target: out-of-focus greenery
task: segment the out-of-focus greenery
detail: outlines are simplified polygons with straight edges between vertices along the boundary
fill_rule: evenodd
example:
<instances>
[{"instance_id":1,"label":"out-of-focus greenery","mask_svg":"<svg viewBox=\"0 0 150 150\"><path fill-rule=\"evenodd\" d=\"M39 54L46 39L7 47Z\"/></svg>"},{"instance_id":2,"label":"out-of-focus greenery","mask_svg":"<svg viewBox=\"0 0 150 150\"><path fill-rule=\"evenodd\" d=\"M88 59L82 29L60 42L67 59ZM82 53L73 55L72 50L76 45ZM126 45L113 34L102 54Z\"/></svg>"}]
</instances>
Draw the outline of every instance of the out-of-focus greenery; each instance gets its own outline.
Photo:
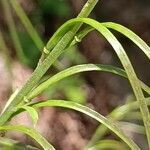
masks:
<instances>
[{"instance_id":1,"label":"out-of-focus greenery","mask_svg":"<svg viewBox=\"0 0 150 150\"><path fill-rule=\"evenodd\" d=\"M25 32L19 32L19 36L20 42L21 44L25 55L28 60L28 64L26 64L33 68L35 68L40 57L41 53L32 41L29 35Z\"/></svg>"},{"instance_id":2,"label":"out-of-focus greenery","mask_svg":"<svg viewBox=\"0 0 150 150\"><path fill-rule=\"evenodd\" d=\"M45 1L41 0L38 0L39 4L39 6L41 9L41 11L47 14L52 15L58 17L65 17L69 15L71 11L69 6L67 2L65 1L67 0L43 0Z\"/></svg>"}]
</instances>

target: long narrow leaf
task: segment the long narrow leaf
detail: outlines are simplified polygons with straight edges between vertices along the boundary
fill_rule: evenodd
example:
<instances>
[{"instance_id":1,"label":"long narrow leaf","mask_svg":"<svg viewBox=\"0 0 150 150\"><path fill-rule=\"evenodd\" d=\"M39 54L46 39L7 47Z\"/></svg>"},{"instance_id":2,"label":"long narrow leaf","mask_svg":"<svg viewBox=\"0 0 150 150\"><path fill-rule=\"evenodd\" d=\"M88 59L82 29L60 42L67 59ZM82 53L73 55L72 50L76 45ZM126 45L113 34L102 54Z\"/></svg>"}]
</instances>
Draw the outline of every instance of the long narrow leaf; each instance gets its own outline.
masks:
<instances>
[{"instance_id":1,"label":"long narrow leaf","mask_svg":"<svg viewBox=\"0 0 150 150\"><path fill-rule=\"evenodd\" d=\"M0 138L0 148L3 150L26 150L24 149L29 150L39 150L39 148L34 147L30 145L20 143L20 142L10 139L4 138Z\"/></svg>"},{"instance_id":2,"label":"long narrow leaf","mask_svg":"<svg viewBox=\"0 0 150 150\"><path fill-rule=\"evenodd\" d=\"M51 85L65 78L74 74L81 73L79 72L94 71L102 71L109 72L125 77L127 77L125 72L122 69L108 65L94 64L82 64L84 65L79 65L68 68L58 73L47 80L41 84L30 93L27 97L28 100L29 98L29 100L35 97Z\"/></svg>"},{"instance_id":3,"label":"long narrow leaf","mask_svg":"<svg viewBox=\"0 0 150 150\"><path fill-rule=\"evenodd\" d=\"M33 107L27 106L22 106L21 108L25 109L27 111L31 118L34 126L36 125L39 118L38 113Z\"/></svg>"},{"instance_id":4,"label":"long narrow leaf","mask_svg":"<svg viewBox=\"0 0 150 150\"><path fill-rule=\"evenodd\" d=\"M93 146L87 149L90 150L99 150L104 149L119 150L128 150L126 146L122 143L118 141L112 140L102 140Z\"/></svg>"},{"instance_id":5,"label":"long narrow leaf","mask_svg":"<svg viewBox=\"0 0 150 150\"><path fill-rule=\"evenodd\" d=\"M136 144L121 131L117 125L100 114L93 110L87 107L77 103L69 101L59 100L47 100L47 101L36 103L31 105L35 108L44 107L53 106L67 108L73 109L77 111L81 112L91 117L99 122L103 124L111 130L123 140L132 150L133 150L137 149L136 150L140 149Z\"/></svg>"},{"instance_id":6,"label":"long narrow leaf","mask_svg":"<svg viewBox=\"0 0 150 150\"><path fill-rule=\"evenodd\" d=\"M18 58L25 63L28 63L28 61L23 51L18 35L14 20L12 16L11 10L10 8L9 1L7 0L3 0L1 1L4 11L4 15L5 13L6 20L8 27L8 28L10 32L11 37L16 51Z\"/></svg>"},{"instance_id":7,"label":"long narrow leaf","mask_svg":"<svg viewBox=\"0 0 150 150\"><path fill-rule=\"evenodd\" d=\"M9 125L11 126L0 126L0 130L2 131L9 130L13 130L25 133L26 134L33 138L38 144L42 146L44 150L55 150L53 146L49 143L48 142L45 138L34 129L27 127L19 125L16 126L12 125L14 126Z\"/></svg>"},{"instance_id":8,"label":"long narrow leaf","mask_svg":"<svg viewBox=\"0 0 150 150\"><path fill-rule=\"evenodd\" d=\"M40 50L44 47L44 43L39 35L33 26L26 14L22 8L19 3L19 1L15 0L9 0L13 9L14 9L17 15L21 21L28 33L38 49Z\"/></svg>"},{"instance_id":9,"label":"long narrow leaf","mask_svg":"<svg viewBox=\"0 0 150 150\"><path fill-rule=\"evenodd\" d=\"M119 75L123 77L127 78L127 76L124 70L120 69L120 68L109 65L95 64L84 64L80 65L77 65L66 69L58 73L47 80L34 89L27 97L28 101L29 100L35 97L46 89L51 85L67 77L81 72L92 71L97 71L108 72ZM146 85L141 81L140 80L141 85L143 88L144 90ZM146 92L148 92L150 94L149 90L146 90Z\"/></svg>"},{"instance_id":10,"label":"long narrow leaf","mask_svg":"<svg viewBox=\"0 0 150 150\"><path fill-rule=\"evenodd\" d=\"M107 23L102 23L104 26L110 28L119 32L127 37L137 45L146 55L150 60L150 47L137 35L129 29L119 24L111 22L105 22Z\"/></svg>"}]
</instances>

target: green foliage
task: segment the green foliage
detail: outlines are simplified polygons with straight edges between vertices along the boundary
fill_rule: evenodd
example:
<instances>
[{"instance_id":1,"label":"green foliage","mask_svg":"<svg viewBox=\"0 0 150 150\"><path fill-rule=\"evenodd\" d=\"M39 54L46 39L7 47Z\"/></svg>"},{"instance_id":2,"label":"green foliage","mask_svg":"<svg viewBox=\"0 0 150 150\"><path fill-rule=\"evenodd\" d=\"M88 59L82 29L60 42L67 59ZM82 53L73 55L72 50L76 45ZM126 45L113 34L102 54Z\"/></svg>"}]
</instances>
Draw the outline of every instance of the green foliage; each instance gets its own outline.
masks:
<instances>
[{"instance_id":1,"label":"green foliage","mask_svg":"<svg viewBox=\"0 0 150 150\"><path fill-rule=\"evenodd\" d=\"M38 113L37 112L33 107L27 106L23 106L19 109L21 109L21 108L26 110L29 114L31 117L32 121L34 125L34 127L37 123L39 116L38 118Z\"/></svg>"},{"instance_id":2,"label":"green foliage","mask_svg":"<svg viewBox=\"0 0 150 150\"><path fill-rule=\"evenodd\" d=\"M24 149L31 150L40 150L38 148L28 145L22 144L17 141L5 138L0 138L0 148L3 150L3 149L6 150L26 150Z\"/></svg>"},{"instance_id":3,"label":"green foliage","mask_svg":"<svg viewBox=\"0 0 150 150\"><path fill-rule=\"evenodd\" d=\"M43 147L44 150L55 150L51 144L47 142L47 140L42 136L34 129L27 127L19 125L14 126L12 125L10 126L2 126L0 127L0 131L13 130L20 132L22 132L28 135L34 139L39 145Z\"/></svg>"},{"instance_id":4,"label":"green foliage","mask_svg":"<svg viewBox=\"0 0 150 150\"><path fill-rule=\"evenodd\" d=\"M89 14L92 10L98 1L99 0L88 0L86 4L80 13L77 18L68 21L57 30L47 43L43 51L42 57L32 75L27 82L20 91L14 94L13 95L7 105L2 112L0 118L0 130L4 131L9 130L14 130L25 133L34 139L40 145L46 150L54 150L53 146L47 142L47 140L34 129L28 127L20 126L5 125L12 117L25 110L29 113L32 119L34 124L36 124L38 117L37 108L42 107L53 106L67 108L75 110L85 114L91 117L101 123L93 137L90 142L87 146L87 149L92 150L99 148L109 148L120 149L126 149L125 142L131 150L136 150L140 149L135 142L124 133L118 124L120 120L124 119L125 116L127 116L136 109L144 123L144 127L136 124L126 123L126 124L136 128L135 132L146 132L148 143L150 149L150 116L148 108L149 102L149 98L144 98L143 89L150 95L150 88L145 84L141 81L137 77L133 67L125 51L121 44L116 38L110 31L109 28L111 28L120 32L126 36L138 46L149 59L150 57L150 49L148 45L139 37L134 33L128 29L118 24L114 23L100 23L93 19L87 18ZM55 85L59 81L74 74L86 71L99 71L110 72L117 75L122 76L128 79L131 86L134 94L137 101L130 103L126 104L115 109L106 117L103 116L99 113L83 105L79 104L79 102L84 103L84 95L80 94L80 90L76 88L78 86L71 87L70 90L68 86L63 89L72 93L71 95L65 95L69 98L73 98L75 102L71 101L57 100L50 100L34 103L30 102L39 94L40 94L45 90L49 88L52 84ZM70 47L75 44L81 41L83 37L93 30L97 30L111 45L118 57L124 69L117 68L117 67L99 64L84 64L71 67L59 72L41 83L42 78L54 62L57 61L59 56L63 53ZM33 27L31 23L27 17L24 12L18 4L16 0L10 0L11 4L25 27L28 33L38 49L42 48L43 42ZM109 129L119 137L124 143L112 140L101 140L99 143L99 139L107 132L107 128ZM15 45L21 45L18 41L18 36L13 22L13 30L10 25L9 18L8 20L9 27ZM43 6L44 11L48 11L45 5L47 3L54 5L57 1L54 2L50 1L46 1ZM82 24L86 24L86 28L79 32L79 30ZM1 0L6 7L7 1ZM6 15L9 13L8 9L5 9ZM60 12L55 10L52 12L60 14ZM2 45L6 48L1 37ZM76 100L79 98L81 100Z\"/></svg>"},{"instance_id":5,"label":"green foliage","mask_svg":"<svg viewBox=\"0 0 150 150\"><path fill-rule=\"evenodd\" d=\"M26 65L33 67L31 68L35 68L38 61L40 57L40 52L36 46L35 46L30 37L27 33L23 32L19 32L18 36L19 35L20 42L22 46L24 54L25 54L28 60L28 64Z\"/></svg>"},{"instance_id":6,"label":"green foliage","mask_svg":"<svg viewBox=\"0 0 150 150\"><path fill-rule=\"evenodd\" d=\"M55 16L64 17L68 15L69 13L70 15L70 9L68 5L65 0L61 1L63 0L54 0L56 1L52 0L48 0L42 1L44 0L39 0L40 6L41 7L43 12L47 14Z\"/></svg>"}]
</instances>

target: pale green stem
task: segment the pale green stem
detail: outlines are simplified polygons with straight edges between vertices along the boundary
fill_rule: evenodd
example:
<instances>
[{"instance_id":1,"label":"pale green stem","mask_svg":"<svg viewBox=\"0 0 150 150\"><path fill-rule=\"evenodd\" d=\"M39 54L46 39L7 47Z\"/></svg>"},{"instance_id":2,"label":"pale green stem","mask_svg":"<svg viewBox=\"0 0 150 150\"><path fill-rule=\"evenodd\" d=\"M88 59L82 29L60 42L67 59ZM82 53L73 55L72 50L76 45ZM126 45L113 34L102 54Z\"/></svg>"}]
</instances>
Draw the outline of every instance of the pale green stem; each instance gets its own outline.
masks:
<instances>
[{"instance_id":1,"label":"pale green stem","mask_svg":"<svg viewBox=\"0 0 150 150\"><path fill-rule=\"evenodd\" d=\"M13 8L21 21L28 33L38 49L40 50L44 47L44 43L33 26L29 19L22 8L17 0L10 0L10 2Z\"/></svg>"},{"instance_id":2,"label":"pale green stem","mask_svg":"<svg viewBox=\"0 0 150 150\"><path fill-rule=\"evenodd\" d=\"M10 9L9 3L8 2L10 1L6 0L1 0L2 5L4 10L4 12L6 19L9 30L14 46L15 47L18 58L25 63L27 63L27 60L25 55L24 55L22 47L19 41L19 39L16 28L12 15L12 13Z\"/></svg>"},{"instance_id":3,"label":"pale green stem","mask_svg":"<svg viewBox=\"0 0 150 150\"><path fill-rule=\"evenodd\" d=\"M6 62L6 64L10 72L11 75L11 59L8 48L3 37L1 30L0 31L0 50L3 54Z\"/></svg>"}]
</instances>

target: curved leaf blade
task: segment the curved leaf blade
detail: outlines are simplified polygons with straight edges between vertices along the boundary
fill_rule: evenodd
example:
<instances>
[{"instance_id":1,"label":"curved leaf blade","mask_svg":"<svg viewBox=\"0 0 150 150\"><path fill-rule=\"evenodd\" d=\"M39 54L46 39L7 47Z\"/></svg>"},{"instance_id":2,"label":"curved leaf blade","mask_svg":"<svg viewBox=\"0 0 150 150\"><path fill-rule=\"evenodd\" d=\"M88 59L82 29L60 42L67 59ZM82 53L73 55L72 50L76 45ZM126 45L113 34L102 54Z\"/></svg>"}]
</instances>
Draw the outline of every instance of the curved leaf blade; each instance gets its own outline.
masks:
<instances>
[{"instance_id":1,"label":"curved leaf blade","mask_svg":"<svg viewBox=\"0 0 150 150\"><path fill-rule=\"evenodd\" d=\"M78 73L90 71L99 71L112 73L123 77L127 78L126 72L124 70L117 67L112 66L110 65L94 64L84 64L80 65L77 65L66 69L58 73L47 80L39 85L39 86L32 90L31 93L28 94L26 98L29 100L35 97L46 89L53 84L65 78ZM146 86L141 80L140 82L142 88L143 86L143 88L146 92L150 94L150 90L148 86L147 88L147 84Z\"/></svg>"},{"instance_id":2,"label":"curved leaf blade","mask_svg":"<svg viewBox=\"0 0 150 150\"><path fill-rule=\"evenodd\" d=\"M34 147L30 145L23 144L17 141L10 139L4 138L0 138L0 148L3 150L26 150L24 149L29 150L39 150L39 148Z\"/></svg>"},{"instance_id":3,"label":"curved leaf blade","mask_svg":"<svg viewBox=\"0 0 150 150\"><path fill-rule=\"evenodd\" d=\"M123 131L119 129L117 125L110 120L106 118L100 114L93 110L87 107L77 103L69 101L59 100L46 100L48 101L40 102L33 104L31 105L35 108L44 107L52 106L59 107L68 108L78 111L87 115L108 127L111 130L117 135L133 150L140 150L140 148L129 138L122 132Z\"/></svg>"},{"instance_id":4,"label":"curved leaf blade","mask_svg":"<svg viewBox=\"0 0 150 150\"><path fill-rule=\"evenodd\" d=\"M114 140L102 140L93 146L87 149L90 150L98 150L99 148L99 150L103 149L107 149L122 150L127 150L127 147L122 143L118 141Z\"/></svg>"},{"instance_id":5,"label":"curved leaf blade","mask_svg":"<svg viewBox=\"0 0 150 150\"><path fill-rule=\"evenodd\" d=\"M42 83L32 91L31 92L27 97L28 100L29 98L29 100L35 97L42 92L51 85L65 78L70 76L81 72L92 71L103 71L108 72L119 75L123 77L127 77L125 72L121 69L117 67L114 67L110 65L94 64L83 64L81 65L77 65L66 69L58 73L50 78L44 82Z\"/></svg>"},{"instance_id":6,"label":"curved leaf blade","mask_svg":"<svg viewBox=\"0 0 150 150\"><path fill-rule=\"evenodd\" d=\"M132 31L131 30L127 28L122 25L116 23L110 22L105 22L107 23L103 23L101 24L108 28L110 28L119 32L128 38L136 44L146 55L150 60L150 47L137 35Z\"/></svg>"},{"instance_id":7,"label":"curved leaf blade","mask_svg":"<svg viewBox=\"0 0 150 150\"><path fill-rule=\"evenodd\" d=\"M39 112L35 111L37 110L32 107L28 106L21 106L23 107L19 107L25 109L29 114L32 120L34 127L36 125L39 118L38 113Z\"/></svg>"},{"instance_id":8,"label":"curved leaf blade","mask_svg":"<svg viewBox=\"0 0 150 150\"><path fill-rule=\"evenodd\" d=\"M13 130L21 132L26 134L33 138L39 145L43 147L44 150L55 150L55 148L49 143L48 142L43 136L34 129L27 127L19 125L11 125L7 126L0 126L0 130L2 131L7 130Z\"/></svg>"}]
</instances>

